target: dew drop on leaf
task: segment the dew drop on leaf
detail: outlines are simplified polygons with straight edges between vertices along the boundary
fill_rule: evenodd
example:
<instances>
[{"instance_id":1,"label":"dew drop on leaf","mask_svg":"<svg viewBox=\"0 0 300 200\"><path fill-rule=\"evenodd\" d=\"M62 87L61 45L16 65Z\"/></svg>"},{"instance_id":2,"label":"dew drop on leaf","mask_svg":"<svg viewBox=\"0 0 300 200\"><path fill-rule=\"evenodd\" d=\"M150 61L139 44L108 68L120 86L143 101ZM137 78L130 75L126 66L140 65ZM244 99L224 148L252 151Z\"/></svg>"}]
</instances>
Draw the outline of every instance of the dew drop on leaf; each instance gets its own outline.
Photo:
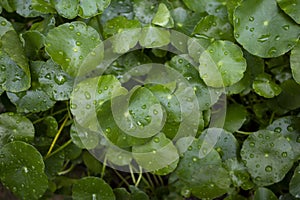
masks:
<instances>
[{"instance_id":1,"label":"dew drop on leaf","mask_svg":"<svg viewBox=\"0 0 300 200\"><path fill-rule=\"evenodd\" d=\"M272 166L269 165L265 167L265 171L267 172L271 172L272 170Z\"/></svg>"}]
</instances>

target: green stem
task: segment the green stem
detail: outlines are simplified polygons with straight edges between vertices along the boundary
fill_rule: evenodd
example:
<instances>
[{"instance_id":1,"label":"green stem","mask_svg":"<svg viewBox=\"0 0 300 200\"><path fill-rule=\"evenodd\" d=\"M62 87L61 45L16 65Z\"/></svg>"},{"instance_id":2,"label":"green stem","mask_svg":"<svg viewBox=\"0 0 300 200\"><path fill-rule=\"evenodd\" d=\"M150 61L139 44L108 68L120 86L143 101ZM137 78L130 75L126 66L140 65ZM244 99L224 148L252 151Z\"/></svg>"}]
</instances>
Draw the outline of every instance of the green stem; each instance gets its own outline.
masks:
<instances>
[{"instance_id":1,"label":"green stem","mask_svg":"<svg viewBox=\"0 0 300 200\"><path fill-rule=\"evenodd\" d=\"M254 132L249 132L239 131L235 131L235 132L240 134L249 135L253 133Z\"/></svg>"},{"instance_id":2,"label":"green stem","mask_svg":"<svg viewBox=\"0 0 300 200\"><path fill-rule=\"evenodd\" d=\"M128 188L130 185L127 181L118 171L113 168L114 171L121 180L125 183Z\"/></svg>"},{"instance_id":3,"label":"green stem","mask_svg":"<svg viewBox=\"0 0 300 200\"><path fill-rule=\"evenodd\" d=\"M64 175L68 173L74 169L75 165L70 165L72 166L68 169L57 173L59 175Z\"/></svg>"},{"instance_id":4,"label":"green stem","mask_svg":"<svg viewBox=\"0 0 300 200\"><path fill-rule=\"evenodd\" d=\"M66 147L71 143L72 143L72 140L71 139L65 143L54 151L45 157L45 160L50 157L54 155L65 148Z\"/></svg>"},{"instance_id":5,"label":"green stem","mask_svg":"<svg viewBox=\"0 0 300 200\"><path fill-rule=\"evenodd\" d=\"M147 179L150 184L151 188L154 188L155 187L151 179L151 178L148 173L146 173Z\"/></svg>"},{"instance_id":6,"label":"green stem","mask_svg":"<svg viewBox=\"0 0 300 200\"><path fill-rule=\"evenodd\" d=\"M132 167L129 163L129 168L132 180L134 184L136 184L136 180L132 169Z\"/></svg>"},{"instance_id":7,"label":"green stem","mask_svg":"<svg viewBox=\"0 0 300 200\"><path fill-rule=\"evenodd\" d=\"M66 117L60 128L56 134L48 151L46 155L46 157L50 157L48 156L50 155L52 150L54 147L54 146L56 143L62 131L65 126L66 122L68 121L68 117Z\"/></svg>"},{"instance_id":8,"label":"green stem","mask_svg":"<svg viewBox=\"0 0 300 200\"><path fill-rule=\"evenodd\" d=\"M106 167L107 157L105 156L102 169L101 174L101 179L103 179L105 174Z\"/></svg>"},{"instance_id":9,"label":"green stem","mask_svg":"<svg viewBox=\"0 0 300 200\"><path fill-rule=\"evenodd\" d=\"M142 178L142 167L139 166L140 172L139 171L139 176L135 185L135 187L139 187L138 186Z\"/></svg>"}]
</instances>

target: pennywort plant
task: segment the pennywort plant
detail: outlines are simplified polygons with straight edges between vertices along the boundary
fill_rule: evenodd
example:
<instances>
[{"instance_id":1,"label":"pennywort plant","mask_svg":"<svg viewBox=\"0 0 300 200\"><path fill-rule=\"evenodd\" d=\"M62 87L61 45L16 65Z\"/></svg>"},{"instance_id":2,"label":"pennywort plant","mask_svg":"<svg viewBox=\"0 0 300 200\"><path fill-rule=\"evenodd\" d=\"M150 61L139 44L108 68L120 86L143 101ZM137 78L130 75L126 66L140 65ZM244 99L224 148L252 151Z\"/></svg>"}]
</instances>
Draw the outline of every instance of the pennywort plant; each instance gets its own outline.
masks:
<instances>
[{"instance_id":1,"label":"pennywort plant","mask_svg":"<svg viewBox=\"0 0 300 200\"><path fill-rule=\"evenodd\" d=\"M122 199L142 200L147 199L296 199L300 198L299 160L300 156L300 42L300 2L292 0L93 0L88 1L28 0L1 0L0 8L0 199L103 199L107 200Z\"/></svg>"}]
</instances>

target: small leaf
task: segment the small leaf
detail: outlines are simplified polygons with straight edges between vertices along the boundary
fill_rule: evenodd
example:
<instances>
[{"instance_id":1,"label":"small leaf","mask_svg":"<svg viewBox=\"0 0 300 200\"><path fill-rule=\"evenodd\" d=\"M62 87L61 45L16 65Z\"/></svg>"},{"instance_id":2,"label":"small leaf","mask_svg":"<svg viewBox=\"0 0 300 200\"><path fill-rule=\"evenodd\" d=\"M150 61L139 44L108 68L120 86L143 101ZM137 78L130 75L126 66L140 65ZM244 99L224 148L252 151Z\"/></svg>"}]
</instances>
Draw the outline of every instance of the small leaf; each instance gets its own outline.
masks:
<instances>
[{"instance_id":1,"label":"small leaf","mask_svg":"<svg viewBox=\"0 0 300 200\"><path fill-rule=\"evenodd\" d=\"M225 129L231 132L234 132L240 129L245 121L246 121L247 113L247 111L245 107L239 104L231 104L227 107L226 114L226 118L224 126L224 130Z\"/></svg>"},{"instance_id":2,"label":"small leaf","mask_svg":"<svg viewBox=\"0 0 300 200\"><path fill-rule=\"evenodd\" d=\"M285 81L280 85L282 92L278 95L276 99L279 106L283 109L293 110L299 108L300 106L300 85L298 84L293 80L289 79L290 80Z\"/></svg>"},{"instance_id":3,"label":"small leaf","mask_svg":"<svg viewBox=\"0 0 300 200\"><path fill-rule=\"evenodd\" d=\"M299 84L300 84L300 64L299 60L300 54L300 42L298 42L296 46L292 49L290 56L290 65L292 72L293 77L295 81Z\"/></svg>"},{"instance_id":4,"label":"small leaf","mask_svg":"<svg viewBox=\"0 0 300 200\"><path fill-rule=\"evenodd\" d=\"M101 162L95 158L92 154L87 151L84 151L82 155L82 158L84 163L89 171L93 172L91 173L100 174L101 172L103 167Z\"/></svg>"},{"instance_id":5,"label":"small leaf","mask_svg":"<svg viewBox=\"0 0 300 200\"><path fill-rule=\"evenodd\" d=\"M33 125L31 121L25 117L19 114L11 113L2 113L4 114L0 114L0 147L9 142L17 140L18 141L24 141L29 142L27 141L32 141L34 137L34 129Z\"/></svg>"},{"instance_id":6,"label":"small leaf","mask_svg":"<svg viewBox=\"0 0 300 200\"><path fill-rule=\"evenodd\" d=\"M14 29L11 23L4 18L5 17L0 17L0 28L1 26L0 33L0 39L6 32L10 31L13 31Z\"/></svg>"},{"instance_id":7,"label":"small leaf","mask_svg":"<svg viewBox=\"0 0 300 200\"><path fill-rule=\"evenodd\" d=\"M299 24L300 24L300 3L296 0L277 0L277 2L280 8L287 14L296 22Z\"/></svg>"},{"instance_id":8,"label":"small leaf","mask_svg":"<svg viewBox=\"0 0 300 200\"><path fill-rule=\"evenodd\" d=\"M201 55L199 61L200 64L199 69L201 77L208 86L217 87L221 87L228 86L232 85L242 79L243 76L246 69L246 61L243 57L243 53L239 47L233 43L229 41L216 41L207 48Z\"/></svg>"},{"instance_id":9,"label":"small leaf","mask_svg":"<svg viewBox=\"0 0 300 200\"><path fill-rule=\"evenodd\" d=\"M79 68L82 63L84 58L90 53L91 53L96 46L100 44L100 38L98 32L94 29L81 22L75 21L77 22L67 23L63 24L55 28L50 30L45 40L46 51L57 64L61 65L62 69L66 72L72 76L76 76ZM64 36L68 35L68 37Z\"/></svg>"},{"instance_id":10,"label":"small leaf","mask_svg":"<svg viewBox=\"0 0 300 200\"><path fill-rule=\"evenodd\" d=\"M266 98L274 98L272 97L277 96L281 93L281 89L279 85L278 85L271 79L271 75L264 73L259 75L255 78L255 79L252 86L255 92L261 96L265 97Z\"/></svg>"},{"instance_id":11,"label":"small leaf","mask_svg":"<svg viewBox=\"0 0 300 200\"><path fill-rule=\"evenodd\" d=\"M119 33L123 31L123 29L131 29L140 28L141 26L139 21L137 20L129 20L125 17L123 16L119 16L107 21L103 28L103 30L105 38L109 38L111 36Z\"/></svg>"},{"instance_id":12,"label":"small leaf","mask_svg":"<svg viewBox=\"0 0 300 200\"><path fill-rule=\"evenodd\" d=\"M34 147L24 142L19 141L15 141L7 144L0 149L0 178L2 183L7 187L16 195L20 198L25 199L39 199L44 193L48 187L48 182L47 177L44 172L44 168L45 168L42 156Z\"/></svg>"},{"instance_id":13,"label":"small leaf","mask_svg":"<svg viewBox=\"0 0 300 200\"><path fill-rule=\"evenodd\" d=\"M172 28L174 26L174 22L172 16L171 18L170 12L167 7L164 3L160 3L158 7L158 9L155 15L152 20L152 24L167 28Z\"/></svg>"},{"instance_id":14,"label":"small leaf","mask_svg":"<svg viewBox=\"0 0 300 200\"><path fill-rule=\"evenodd\" d=\"M254 200L268 199L269 200L276 200L278 199L274 193L269 189L262 187L260 187L255 191L254 196Z\"/></svg>"},{"instance_id":15,"label":"small leaf","mask_svg":"<svg viewBox=\"0 0 300 200\"><path fill-rule=\"evenodd\" d=\"M289 191L294 197L299 198L300 196L300 166L298 166L294 171L294 173L291 180L289 184Z\"/></svg>"},{"instance_id":16,"label":"small leaf","mask_svg":"<svg viewBox=\"0 0 300 200\"><path fill-rule=\"evenodd\" d=\"M25 52L26 56L33 60L37 60L40 56L39 54L41 50L42 47L44 47L44 40L45 36L41 33L37 31L27 31L21 35L24 40L25 45Z\"/></svg>"},{"instance_id":17,"label":"small leaf","mask_svg":"<svg viewBox=\"0 0 300 200\"><path fill-rule=\"evenodd\" d=\"M72 193L72 198L75 200L91 199L100 200L115 200L115 196L111 187L102 179L95 177L85 177L77 181L73 186Z\"/></svg>"},{"instance_id":18,"label":"small leaf","mask_svg":"<svg viewBox=\"0 0 300 200\"><path fill-rule=\"evenodd\" d=\"M254 133L253 133L244 141L243 146L241 150L241 156L246 165L247 168L252 177L254 182L259 186L266 186L281 181L293 165L294 154L291 146L287 140L279 133L267 130L260 130Z\"/></svg>"},{"instance_id":19,"label":"small leaf","mask_svg":"<svg viewBox=\"0 0 300 200\"><path fill-rule=\"evenodd\" d=\"M157 10L158 2L157 0L150 0L146 1L142 0L133 0L133 12L136 18L141 22L145 24L150 24Z\"/></svg>"},{"instance_id":20,"label":"small leaf","mask_svg":"<svg viewBox=\"0 0 300 200\"><path fill-rule=\"evenodd\" d=\"M142 29L141 35L139 41L140 45L146 48L153 48L162 47L168 45L170 42L170 32L166 30L150 26L151 27L146 27Z\"/></svg>"},{"instance_id":21,"label":"small leaf","mask_svg":"<svg viewBox=\"0 0 300 200\"><path fill-rule=\"evenodd\" d=\"M300 27L293 20L289 18L279 9L277 5L276 0L265 0L263 1L257 0L253 1L242 1L239 6L235 9L234 16L234 32L236 40L249 52L254 55L265 58L277 57L286 53L296 45L299 35Z\"/></svg>"}]
</instances>

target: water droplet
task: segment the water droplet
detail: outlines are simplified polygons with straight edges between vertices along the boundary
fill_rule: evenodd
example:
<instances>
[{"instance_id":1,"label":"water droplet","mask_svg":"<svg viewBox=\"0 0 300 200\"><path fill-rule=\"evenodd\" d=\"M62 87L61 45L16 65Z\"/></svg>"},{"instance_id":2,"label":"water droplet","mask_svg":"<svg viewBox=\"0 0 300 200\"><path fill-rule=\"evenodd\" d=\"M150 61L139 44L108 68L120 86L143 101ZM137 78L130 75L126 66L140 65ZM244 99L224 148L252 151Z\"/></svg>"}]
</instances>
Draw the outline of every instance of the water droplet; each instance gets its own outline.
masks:
<instances>
[{"instance_id":1,"label":"water droplet","mask_svg":"<svg viewBox=\"0 0 300 200\"><path fill-rule=\"evenodd\" d=\"M28 168L27 167L23 167L24 172L27 173L28 173Z\"/></svg>"},{"instance_id":2,"label":"water droplet","mask_svg":"<svg viewBox=\"0 0 300 200\"><path fill-rule=\"evenodd\" d=\"M257 40L257 41L262 43L268 41L270 36L271 35L267 34L265 35L261 35Z\"/></svg>"},{"instance_id":3,"label":"water droplet","mask_svg":"<svg viewBox=\"0 0 300 200\"><path fill-rule=\"evenodd\" d=\"M74 26L72 25L70 25L69 28L70 30L74 30Z\"/></svg>"},{"instance_id":4,"label":"water droplet","mask_svg":"<svg viewBox=\"0 0 300 200\"><path fill-rule=\"evenodd\" d=\"M76 35L79 36L82 34L79 32L77 32Z\"/></svg>"},{"instance_id":5,"label":"water droplet","mask_svg":"<svg viewBox=\"0 0 300 200\"><path fill-rule=\"evenodd\" d=\"M236 33L235 36L235 38L239 38L240 34L238 33Z\"/></svg>"},{"instance_id":6,"label":"water droplet","mask_svg":"<svg viewBox=\"0 0 300 200\"><path fill-rule=\"evenodd\" d=\"M272 170L272 166L269 165L265 167L265 171L267 172L271 172Z\"/></svg>"},{"instance_id":7,"label":"water droplet","mask_svg":"<svg viewBox=\"0 0 300 200\"><path fill-rule=\"evenodd\" d=\"M259 168L261 166L258 164L256 164L256 168Z\"/></svg>"},{"instance_id":8,"label":"water droplet","mask_svg":"<svg viewBox=\"0 0 300 200\"><path fill-rule=\"evenodd\" d=\"M142 105L142 107L140 108L145 109L148 107L145 105L146 104Z\"/></svg>"},{"instance_id":9,"label":"water droplet","mask_svg":"<svg viewBox=\"0 0 300 200\"><path fill-rule=\"evenodd\" d=\"M226 51L224 51L224 55L228 55L228 52Z\"/></svg>"},{"instance_id":10,"label":"water droplet","mask_svg":"<svg viewBox=\"0 0 300 200\"><path fill-rule=\"evenodd\" d=\"M212 53L215 51L212 49L210 49L209 52Z\"/></svg>"},{"instance_id":11,"label":"water droplet","mask_svg":"<svg viewBox=\"0 0 300 200\"><path fill-rule=\"evenodd\" d=\"M77 107L77 105L75 104L71 104L71 109L76 109Z\"/></svg>"},{"instance_id":12,"label":"water droplet","mask_svg":"<svg viewBox=\"0 0 300 200\"><path fill-rule=\"evenodd\" d=\"M70 62L71 60L68 58L65 59L66 62Z\"/></svg>"},{"instance_id":13,"label":"water droplet","mask_svg":"<svg viewBox=\"0 0 300 200\"><path fill-rule=\"evenodd\" d=\"M278 34L275 38L276 41L280 40L280 36Z\"/></svg>"},{"instance_id":14,"label":"water droplet","mask_svg":"<svg viewBox=\"0 0 300 200\"><path fill-rule=\"evenodd\" d=\"M2 21L1 24L2 26L6 26L7 22L6 24L6 21Z\"/></svg>"},{"instance_id":15,"label":"water droplet","mask_svg":"<svg viewBox=\"0 0 300 200\"><path fill-rule=\"evenodd\" d=\"M269 155L268 153L264 153L266 154L264 155L266 158L270 156Z\"/></svg>"},{"instance_id":16,"label":"water droplet","mask_svg":"<svg viewBox=\"0 0 300 200\"><path fill-rule=\"evenodd\" d=\"M178 61L179 63L183 63L183 59L179 59Z\"/></svg>"},{"instance_id":17,"label":"water droplet","mask_svg":"<svg viewBox=\"0 0 300 200\"><path fill-rule=\"evenodd\" d=\"M158 113L158 111L154 109L153 112L154 115L157 115Z\"/></svg>"},{"instance_id":18,"label":"water droplet","mask_svg":"<svg viewBox=\"0 0 300 200\"><path fill-rule=\"evenodd\" d=\"M156 143L160 142L160 139L158 137L154 137L154 142Z\"/></svg>"},{"instance_id":19,"label":"water droplet","mask_svg":"<svg viewBox=\"0 0 300 200\"><path fill-rule=\"evenodd\" d=\"M281 156L283 157L287 157L287 152L282 152Z\"/></svg>"},{"instance_id":20,"label":"water droplet","mask_svg":"<svg viewBox=\"0 0 300 200\"><path fill-rule=\"evenodd\" d=\"M276 127L274 130L275 132L279 133L283 130L279 127Z\"/></svg>"},{"instance_id":21,"label":"water droplet","mask_svg":"<svg viewBox=\"0 0 300 200\"><path fill-rule=\"evenodd\" d=\"M90 103L89 105L88 103L86 106L86 109L90 109L91 107Z\"/></svg>"},{"instance_id":22,"label":"water droplet","mask_svg":"<svg viewBox=\"0 0 300 200\"><path fill-rule=\"evenodd\" d=\"M254 17L252 16L250 16L249 19L249 21L254 21Z\"/></svg>"},{"instance_id":23,"label":"water droplet","mask_svg":"<svg viewBox=\"0 0 300 200\"><path fill-rule=\"evenodd\" d=\"M82 44L78 41L76 41L76 45L79 46Z\"/></svg>"},{"instance_id":24,"label":"water droplet","mask_svg":"<svg viewBox=\"0 0 300 200\"><path fill-rule=\"evenodd\" d=\"M190 151L194 148L191 146L189 146L188 149Z\"/></svg>"},{"instance_id":25,"label":"water droplet","mask_svg":"<svg viewBox=\"0 0 300 200\"><path fill-rule=\"evenodd\" d=\"M155 154L158 152L155 150L153 150L152 153Z\"/></svg>"},{"instance_id":26,"label":"water droplet","mask_svg":"<svg viewBox=\"0 0 300 200\"><path fill-rule=\"evenodd\" d=\"M49 73L48 72L45 76L45 78L51 80L51 74Z\"/></svg>"},{"instance_id":27,"label":"water droplet","mask_svg":"<svg viewBox=\"0 0 300 200\"><path fill-rule=\"evenodd\" d=\"M222 153L222 149L223 148L219 147L215 150L220 153L221 151Z\"/></svg>"},{"instance_id":28,"label":"water droplet","mask_svg":"<svg viewBox=\"0 0 300 200\"><path fill-rule=\"evenodd\" d=\"M78 52L78 49L77 48L73 48L74 53L75 52Z\"/></svg>"},{"instance_id":29,"label":"water droplet","mask_svg":"<svg viewBox=\"0 0 300 200\"><path fill-rule=\"evenodd\" d=\"M198 158L197 157L193 157L192 161L193 159L193 162L197 162Z\"/></svg>"},{"instance_id":30,"label":"water droplet","mask_svg":"<svg viewBox=\"0 0 300 200\"><path fill-rule=\"evenodd\" d=\"M249 154L250 158L254 158L254 154L250 154L250 156Z\"/></svg>"},{"instance_id":31,"label":"water droplet","mask_svg":"<svg viewBox=\"0 0 300 200\"><path fill-rule=\"evenodd\" d=\"M259 134L258 137L261 138L264 136L261 134Z\"/></svg>"},{"instance_id":32,"label":"water droplet","mask_svg":"<svg viewBox=\"0 0 300 200\"><path fill-rule=\"evenodd\" d=\"M61 51L57 52L61 55L63 55L63 51Z\"/></svg>"},{"instance_id":33,"label":"water droplet","mask_svg":"<svg viewBox=\"0 0 300 200\"><path fill-rule=\"evenodd\" d=\"M90 93L86 91L84 94L86 99L91 99L91 94Z\"/></svg>"},{"instance_id":34,"label":"water droplet","mask_svg":"<svg viewBox=\"0 0 300 200\"><path fill-rule=\"evenodd\" d=\"M285 30L289 30L289 25L285 25L281 27L284 29Z\"/></svg>"},{"instance_id":35,"label":"water droplet","mask_svg":"<svg viewBox=\"0 0 300 200\"><path fill-rule=\"evenodd\" d=\"M54 76L54 80L58 85L62 85L63 84L67 81L67 77L66 76L62 74L59 74Z\"/></svg>"},{"instance_id":36,"label":"water droplet","mask_svg":"<svg viewBox=\"0 0 300 200\"><path fill-rule=\"evenodd\" d=\"M249 146L250 145L252 147L256 146L255 145L255 143L254 142L250 142Z\"/></svg>"},{"instance_id":37,"label":"water droplet","mask_svg":"<svg viewBox=\"0 0 300 200\"><path fill-rule=\"evenodd\" d=\"M255 29L254 28L250 28L250 32L253 32Z\"/></svg>"},{"instance_id":38,"label":"water droplet","mask_svg":"<svg viewBox=\"0 0 300 200\"><path fill-rule=\"evenodd\" d=\"M293 132L294 130L293 126L288 126L287 129L289 132Z\"/></svg>"},{"instance_id":39,"label":"water droplet","mask_svg":"<svg viewBox=\"0 0 300 200\"><path fill-rule=\"evenodd\" d=\"M186 100L189 102L193 101L192 100L191 96L190 98L189 96Z\"/></svg>"},{"instance_id":40,"label":"water droplet","mask_svg":"<svg viewBox=\"0 0 300 200\"><path fill-rule=\"evenodd\" d=\"M264 21L263 24L264 26L268 26L269 22L270 21Z\"/></svg>"},{"instance_id":41,"label":"water droplet","mask_svg":"<svg viewBox=\"0 0 300 200\"><path fill-rule=\"evenodd\" d=\"M217 26L217 23L215 22L212 23L213 26Z\"/></svg>"},{"instance_id":42,"label":"water droplet","mask_svg":"<svg viewBox=\"0 0 300 200\"><path fill-rule=\"evenodd\" d=\"M278 50L274 47L271 47L268 52L269 55L272 55L276 53L277 51Z\"/></svg>"}]
</instances>

